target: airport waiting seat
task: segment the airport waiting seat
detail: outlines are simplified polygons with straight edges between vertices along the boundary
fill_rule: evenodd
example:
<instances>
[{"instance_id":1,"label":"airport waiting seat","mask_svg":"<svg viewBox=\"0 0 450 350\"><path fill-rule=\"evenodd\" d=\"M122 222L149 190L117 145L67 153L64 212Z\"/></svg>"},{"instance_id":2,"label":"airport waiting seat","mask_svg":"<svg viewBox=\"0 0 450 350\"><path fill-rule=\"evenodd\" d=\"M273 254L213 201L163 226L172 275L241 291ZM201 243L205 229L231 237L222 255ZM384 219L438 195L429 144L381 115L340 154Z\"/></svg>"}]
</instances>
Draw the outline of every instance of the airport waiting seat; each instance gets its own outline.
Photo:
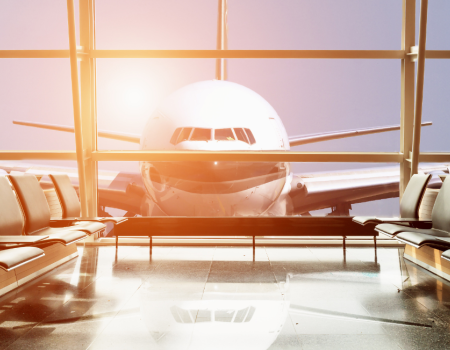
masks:
<instances>
[{"instance_id":1,"label":"airport waiting seat","mask_svg":"<svg viewBox=\"0 0 450 350\"><path fill-rule=\"evenodd\" d=\"M54 185L62 210L62 219L73 219L75 225L87 225L91 224L95 226L98 222L103 223L111 222L115 225L119 224L127 220L127 218L119 217L110 217L80 218L81 208L78 196L72 184L68 175L64 174L56 174L58 175L49 174L49 176Z\"/></svg>"},{"instance_id":2,"label":"airport waiting seat","mask_svg":"<svg viewBox=\"0 0 450 350\"><path fill-rule=\"evenodd\" d=\"M33 235L37 234L42 235L50 235L54 237L62 232L69 231L81 231L88 235L97 233L104 230L106 226L102 224L98 223L97 227L86 227L82 225L73 226L69 225L62 227L50 227L51 216L48 204L45 195L34 175L10 175L8 176L16 193L22 207L25 217L25 234L29 235Z\"/></svg>"},{"instance_id":3,"label":"airport waiting seat","mask_svg":"<svg viewBox=\"0 0 450 350\"><path fill-rule=\"evenodd\" d=\"M0 268L4 270L9 271L13 270L18 267L35 260L44 256L45 254L43 250L35 247L22 247L18 248L14 248L6 250L0 250Z\"/></svg>"},{"instance_id":4,"label":"airport waiting seat","mask_svg":"<svg viewBox=\"0 0 450 350\"><path fill-rule=\"evenodd\" d=\"M425 174L414 174L410 180L406 188L400 203L400 218L383 218L359 216L353 218L353 221L361 225L372 224L380 224L376 226L379 228L381 233L385 233L391 237L401 231L405 226L421 223L422 224L431 222L428 220L419 220L419 210L421 202L428 184L432 176L431 174L423 175Z\"/></svg>"},{"instance_id":5,"label":"airport waiting seat","mask_svg":"<svg viewBox=\"0 0 450 350\"><path fill-rule=\"evenodd\" d=\"M450 217L449 213L450 205L450 181L444 181L436 199L432 212L432 229L427 229L409 228L405 227L404 231L397 234L396 239L399 241L412 246L416 248L420 248L424 246L429 246L436 249L442 250L446 250L450 249Z\"/></svg>"},{"instance_id":6,"label":"airport waiting seat","mask_svg":"<svg viewBox=\"0 0 450 350\"><path fill-rule=\"evenodd\" d=\"M44 225L39 225L29 226L27 234L39 235L39 237L22 236L25 225L23 213L11 186L6 177L0 177L0 249L11 249L20 246L43 246L55 243L60 243L64 245L69 245L87 237L85 233L73 228L67 229L46 230Z\"/></svg>"}]
</instances>

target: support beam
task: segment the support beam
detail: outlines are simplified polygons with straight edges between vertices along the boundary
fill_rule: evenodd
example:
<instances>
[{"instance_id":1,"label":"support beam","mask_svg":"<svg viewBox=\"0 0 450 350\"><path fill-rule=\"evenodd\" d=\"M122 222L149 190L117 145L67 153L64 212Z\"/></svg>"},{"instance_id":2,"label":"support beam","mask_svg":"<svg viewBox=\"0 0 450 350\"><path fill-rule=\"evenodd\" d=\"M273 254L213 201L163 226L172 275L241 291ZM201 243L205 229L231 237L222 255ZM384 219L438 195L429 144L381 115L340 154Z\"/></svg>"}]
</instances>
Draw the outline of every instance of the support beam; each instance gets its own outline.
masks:
<instances>
[{"instance_id":1,"label":"support beam","mask_svg":"<svg viewBox=\"0 0 450 350\"><path fill-rule=\"evenodd\" d=\"M217 50L228 50L228 39L227 16L227 0L218 0L218 11L217 46ZM227 80L227 62L225 58L216 59L216 80Z\"/></svg>"},{"instance_id":2,"label":"support beam","mask_svg":"<svg viewBox=\"0 0 450 350\"><path fill-rule=\"evenodd\" d=\"M417 66L416 92L415 105L414 126L413 133L413 139L411 163L411 176L418 173L418 168L420 148L421 127L424 83L425 63L426 38L427 26L427 18L428 0L421 0L420 19Z\"/></svg>"},{"instance_id":3,"label":"support beam","mask_svg":"<svg viewBox=\"0 0 450 350\"><path fill-rule=\"evenodd\" d=\"M93 217L97 216L97 163L91 159L92 152L96 150L97 140L95 110L95 85L95 67L94 63L95 59L87 56L80 61L80 70L81 114L83 138L83 144L85 155L84 159L85 163L86 177L86 197L88 208L88 216ZM80 39L80 45L88 51L94 49L93 35L94 17L93 13L94 9L92 0L79 0Z\"/></svg>"},{"instance_id":4,"label":"support beam","mask_svg":"<svg viewBox=\"0 0 450 350\"><path fill-rule=\"evenodd\" d=\"M350 162L373 163L399 163L403 157L402 153L388 152L384 153L370 152L321 152L267 151L227 151L222 152L200 151L97 151L92 153L92 159L95 161L231 161L254 162Z\"/></svg>"},{"instance_id":5,"label":"support beam","mask_svg":"<svg viewBox=\"0 0 450 350\"><path fill-rule=\"evenodd\" d=\"M89 217L88 212L86 185L85 158L83 143L82 123L80 107L80 99L78 75L77 50L75 27L75 16L73 0L67 0L68 21L70 56L71 75L73 103L75 136L79 181L79 185L81 209L81 217Z\"/></svg>"},{"instance_id":6,"label":"support beam","mask_svg":"<svg viewBox=\"0 0 450 350\"><path fill-rule=\"evenodd\" d=\"M253 236L253 242L252 240L253 245L252 243L253 249L253 261L255 261L255 246L256 248L255 236Z\"/></svg>"},{"instance_id":7,"label":"support beam","mask_svg":"<svg viewBox=\"0 0 450 350\"><path fill-rule=\"evenodd\" d=\"M202 58L211 58L215 59L219 58L258 59L404 59L406 56L411 57L410 47L405 50L401 50L92 50L88 52L77 52L78 58L82 59L87 56L91 58ZM0 58L69 58L69 50L0 50ZM450 50L426 50L426 59L450 59Z\"/></svg>"},{"instance_id":8,"label":"support beam","mask_svg":"<svg viewBox=\"0 0 450 350\"><path fill-rule=\"evenodd\" d=\"M406 56L401 63L401 120L400 143L400 151L403 155L400 165L400 183L399 194L400 201L406 187L409 182L411 174L411 165L408 159L412 150L412 141L414 117L414 92L415 64ZM415 46L415 22L416 0L403 0L402 32L402 36L401 40L402 50L408 51L411 47Z\"/></svg>"}]
</instances>

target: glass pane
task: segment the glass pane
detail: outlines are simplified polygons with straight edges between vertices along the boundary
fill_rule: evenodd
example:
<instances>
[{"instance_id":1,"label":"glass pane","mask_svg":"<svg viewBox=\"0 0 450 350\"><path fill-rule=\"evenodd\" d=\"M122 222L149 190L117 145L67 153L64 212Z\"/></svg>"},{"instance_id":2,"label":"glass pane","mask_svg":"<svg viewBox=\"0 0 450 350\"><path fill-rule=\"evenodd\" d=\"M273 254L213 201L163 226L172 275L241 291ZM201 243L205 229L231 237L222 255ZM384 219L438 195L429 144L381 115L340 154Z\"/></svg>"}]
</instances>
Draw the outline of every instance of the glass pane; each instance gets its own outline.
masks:
<instances>
[{"instance_id":1,"label":"glass pane","mask_svg":"<svg viewBox=\"0 0 450 350\"><path fill-rule=\"evenodd\" d=\"M229 60L230 71L229 78L235 83L242 85L260 95L273 108L280 119L282 125L267 126L267 131L262 137L266 139L277 132L285 134L287 138L317 136L332 133L344 133L350 130L364 130L372 128L400 125L401 95L401 60L245 60ZM337 151L398 152L400 147L400 132L396 130L380 133L351 137L309 143L290 147L291 151ZM258 145L260 134L255 126L250 127ZM265 121L262 117L258 128L264 125Z\"/></svg>"},{"instance_id":2,"label":"glass pane","mask_svg":"<svg viewBox=\"0 0 450 350\"><path fill-rule=\"evenodd\" d=\"M278 149L287 149L290 138L366 129L400 124L400 92L401 64L399 60L229 60L229 82L220 82L231 94L219 94L224 90L217 89L214 98L206 96L192 84L209 83L214 75L214 60L100 59L98 65L98 130L129 133L155 142L145 149L166 149L175 129L194 125L203 129L218 127L228 129L245 126L251 130L256 141L267 140ZM400 151L400 131L391 131L382 133L303 144L290 148L297 151L348 151L393 152ZM100 136L98 149L138 149L137 144L105 139ZM277 120L266 118L267 114L277 114ZM217 104L215 99L223 99L224 106ZM181 90L189 95L188 99L181 97ZM202 111L208 111L208 115L198 117ZM276 144L268 139L283 139ZM249 92L245 97L240 96L241 91ZM253 117L249 111L259 110ZM228 130L228 136L234 138ZM251 136L247 135L252 144Z\"/></svg>"},{"instance_id":3,"label":"glass pane","mask_svg":"<svg viewBox=\"0 0 450 350\"><path fill-rule=\"evenodd\" d=\"M250 143L249 142L245 133L243 129L241 128L234 128L234 131L238 140L241 141L248 143Z\"/></svg>"},{"instance_id":4,"label":"glass pane","mask_svg":"<svg viewBox=\"0 0 450 350\"><path fill-rule=\"evenodd\" d=\"M450 107L450 99L448 98L450 90L448 82L450 81L450 60L435 60L427 59L426 66L424 86L423 111L422 121L430 121L434 124L422 129L420 151L423 152L450 152L450 147L449 139L450 121L449 115Z\"/></svg>"},{"instance_id":5,"label":"glass pane","mask_svg":"<svg viewBox=\"0 0 450 350\"><path fill-rule=\"evenodd\" d=\"M172 136L171 141L170 139L170 143L175 145L178 137L182 128L177 128Z\"/></svg>"},{"instance_id":6,"label":"glass pane","mask_svg":"<svg viewBox=\"0 0 450 350\"><path fill-rule=\"evenodd\" d=\"M232 141L236 140L235 139L235 137L233 133L231 128L229 129L215 129L215 140Z\"/></svg>"},{"instance_id":7,"label":"glass pane","mask_svg":"<svg viewBox=\"0 0 450 350\"><path fill-rule=\"evenodd\" d=\"M402 5L401 1L384 0L374 1L344 0L293 0L280 2L279 0L229 0L228 18L229 44L229 49L307 49L311 50L334 49L348 50L352 49L365 50L382 50L401 49L401 33Z\"/></svg>"},{"instance_id":8,"label":"glass pane","mask_svg":"<svg viewBox=\"0 0 450 350\"><path fill-rule=\"evenodd\" d=\"M36 1L32 0L10 1L6 0L0 0L0 32L2 33L0 43L0 50L32 50L55 49L69 49L67 15L67 3L63 1L55 0ZM79 22L78 17L78 11L76 11L76 17L75 22L77 26Z\"/></svg>"},{"instance_id":9,"label":"glass pane","mask_svg":"<svg viewBox=\"0 0 450 350\"><path fill-rule=\"evenodd\" d=\"M190 139L192 141L207 141L211 140L211 129L195 128Z\"/></svg>"},{"instance_id":10,"label":"glass pane","mask_svg":"<svg viewBox=\"0 0 450 350\"><path fill-rule=\"evenodd\" d=\"M176 128L195 126L202 127L189 119L179 120L177 117L175 123L165 124L167 120L159 114L161 105L179 89L196 82L214 79L214 60L196 59L97 59L97 99L98 103L97 112L98 130L127 133L142 139L149 138L146 133L146 124L152 123L151 128L157 130L156 138L152 136L153 140L158 140L158 144L154 146L154 149L172 146L169 142ZM98 150L139 150L139 144L98 137ZM71 93L70 86L70 67L67 61L67 75L69 79L69 93ZM173 120L173 116L170 114L166 116ZM69 107L73 106L69 101ZM184 111L179 115L185 115Z\"/></svg>"},{"instance_id":11,"label":"glass pane","mask_svg":"<svg viewBox=\"0 0 450 350\"><path fill-rule=\"evenodd\" d=\"M75 150L75 135L71 133L47 129L48 124L52 125L73 127L74 123L70 70L69 60L63 59L0 59L0 74L2 78L0 84L1 125L0 130L0 149L7 150ZM19 124L13 124L16 122L22 122L35 123L35 126Z\"/></svg>"},{"instance_id":12,"label":"glass pane","mask_svg":"<svg viewBox=\"0 0 450 350\"><path fill-rule=\"evenodd\" d=\"M227 13L229 42L229 49L338 49L381 50L400 49L402 6L400 1L385 0L371 1L345 0L334 1L326 0L294 0L280 2L279 0L229 0ZM179 0L164 1L116 0L96 0L97 14L96 40L98 49L215 49L217 34L217 1L203 0L192 0L188 2Z\"/></svg>"},{"instance_id":13,"label":"glass pane","mask_svg":"<svg viewBox=\"0 0 450 350\"><path fill-rule=\"evenodd\" d=\"M183 128L183 129L180 134L177 140L177 143L183 142L188 140L192 130L192 128Z\"/></svg>"},{"instance_id":14,"label":"glass pane","mask_svg":"<svg viewBox=\"0 0 450 350\"><path fill-rule=\"evenodd\" d=\"M433 1L428 3L427 26L427 33L426 50L450 50L450 42L448 38L450 34L450 1L440 0L442 1ZM416 1L416 43L418 43L419 28L420 10L421 1Z\"/></svg>"},{"instance_id":15,"label":"glass pane","mask_svg":"<svg viewBox=\"0 0 450 350\"><path fill-rule=\"evenodd\" d=\"M256 142L255 138L254 136L250 129L247 129L246 127L245 131L249 139L250 143L251 144L257 143Z\"/></svg>"},{"instance_id":16,"label":"glass pane","mask_svg":"<svg viewBox=\"0 0 450 350\"><path fill-rule=\"evenodd\" d=\"M158 1L124 0L96 0L96 41L98 49L215 49L217 33L217 1L203 0L196 0L184 1L180 0Z\"/></svg>"}]
</instances>

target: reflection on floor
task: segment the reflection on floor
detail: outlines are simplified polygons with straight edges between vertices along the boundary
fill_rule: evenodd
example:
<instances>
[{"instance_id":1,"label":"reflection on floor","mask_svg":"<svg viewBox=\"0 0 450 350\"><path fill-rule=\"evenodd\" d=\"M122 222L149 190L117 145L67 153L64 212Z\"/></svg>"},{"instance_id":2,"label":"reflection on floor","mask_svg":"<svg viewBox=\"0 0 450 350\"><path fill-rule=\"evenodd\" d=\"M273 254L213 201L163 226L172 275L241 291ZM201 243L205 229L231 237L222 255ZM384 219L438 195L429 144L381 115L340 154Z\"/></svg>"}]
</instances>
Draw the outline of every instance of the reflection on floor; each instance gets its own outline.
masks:
<instances>
[{"instance_id":1,"label":"reflection on floor","mask_svg":"<svg viewBox=\"0 0 450 350\"><path fill-rule=\"evenodd\" d=\"M79 247L79 257L0 299L0 349L254 349L448 349L450 342L450 284L420 268L403 260L401 248L379 248L376 257L372 248L349 248L344 256L340 248L257 248L254 263L251 248L203 247L154 247L151 261L146 247L120 247L116 256L114 247Z\"/></svg>"}]
</instances>

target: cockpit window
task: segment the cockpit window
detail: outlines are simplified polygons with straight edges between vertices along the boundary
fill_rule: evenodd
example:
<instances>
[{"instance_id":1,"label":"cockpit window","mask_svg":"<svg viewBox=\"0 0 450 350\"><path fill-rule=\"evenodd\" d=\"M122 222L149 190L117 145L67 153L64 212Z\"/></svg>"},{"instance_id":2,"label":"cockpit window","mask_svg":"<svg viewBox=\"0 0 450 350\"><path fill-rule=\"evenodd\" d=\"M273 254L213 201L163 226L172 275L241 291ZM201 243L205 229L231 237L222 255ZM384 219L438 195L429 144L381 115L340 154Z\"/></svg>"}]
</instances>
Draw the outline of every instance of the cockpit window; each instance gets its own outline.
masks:
<instances>
[{"instance_id":1,"label":"cockpit window","mask_svg":"<svg viewBox=\"0 0 450 350\"><path fill-rule=\"evenodd\" d=\"M176 145L178 136L179 136L180 132L183 129L181 128L177 128L171 138L170 143L174 145Z\"/></svg>"},{"instance_id":2,"label":"cockpit window","mask_svg":"<svg viewBox=\"0 0 450 350\"><path fill-rule=\"evenodd\" d=\"M256 143L256 141L253 134L252 133L250 129L246 128L244 129L247 135L250 142L250 144L252 144Z\"/></svg>"},{"instance_id":3,"label":"cockpit window","mask_svg":"<svg viewBox=\"0 0 450 350\"><path fill-rule=\"evenodd\" d=\"M215 140L232 141L236 140L235 139L235 137L231 128L226 128L228 129L215 129Z\"/></svg>"},{"instance_id":4,"label":"cockpit window","mask_svg":"<svg viewBox=\"0 0 450 350\"><path fill-rule=\"evenodd\" d=\"M241 141L246 142L244 143L249 143L248 139L243 129L241 128L234 128L234 131L238 140Z\"/></svg>"},{"instance_id":5,"label":"cockpit window","mask_svg":"<svg viewBox=\"0 0 450 350\"><path fill-rule=\"evenodd\" d=\"M192 130L192 128L183 128L183 129L179 135L179 136L177 140L177 144L181 142L186 141L188 140Z\"/></svg>"},{"instance_id":6,"label":"cockpit window","mask_svg":"<svg viewBox=\"0 0 450 350\"><path fill-rule=\"evenodd\" d=\"M195 128L190 138L191 141L210 141L211 139L211 129L197 128Z\"/></svg>"},{"instance_id":7,"label":"cockpit window","mask_svg":"<svg viewBox=\"0 0 450 350\"><path fill-rule=\"evenodd\" d=\"M251 145L257 142L256 141L250 129L246 128L231 128L215 129L213 138L213 129L203 128L197 128L187 127L185 128L177 128L174 132L170 140L170 143L175 145L181 142L190 140L191 141L208 141L212 140L227 141L233 141L238 140L247 143Z\"/></svg>"}]
</instances>

